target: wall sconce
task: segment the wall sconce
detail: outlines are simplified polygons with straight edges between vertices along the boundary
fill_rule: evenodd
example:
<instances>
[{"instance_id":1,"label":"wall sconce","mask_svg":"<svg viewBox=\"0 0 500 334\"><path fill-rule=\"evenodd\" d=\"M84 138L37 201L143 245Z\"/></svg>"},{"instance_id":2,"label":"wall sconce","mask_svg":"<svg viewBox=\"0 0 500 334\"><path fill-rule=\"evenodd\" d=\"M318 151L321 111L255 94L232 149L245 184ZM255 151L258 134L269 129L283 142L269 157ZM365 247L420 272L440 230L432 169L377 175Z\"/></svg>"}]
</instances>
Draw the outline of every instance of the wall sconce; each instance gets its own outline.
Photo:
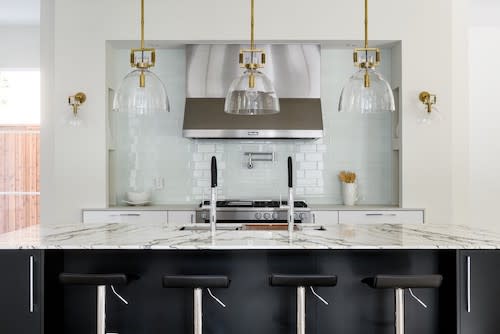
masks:
<instances>
[{"instance_id":1,"label":"wall sconce","mask_svg":"<svg viewBox=\"0 0 500 334\"><path fill-rule=\"evenodd\" d=\"M80 106L86 101L86 97L85 93L81 92L79 92L74 95L68 97L68 103L72 108L72 114L70 117L67 121L67 122L70 126L77 127L81 126L82 122L82 121L78 114Z\"/></svg>"},{"instance_id":2,"label":"wall sconce","mask_svg":"<svg viewBox=\"0 0 500 334\"><path fill-rule=\"evenodd\" d=\"M419 100L424 106L419 114L418 122L424 124L429 124L434 121L441 121L441 116L439 111L436 106L437 100L437 96L426 91L422 91L419 95Z\"/></svg>"}]
</instances>

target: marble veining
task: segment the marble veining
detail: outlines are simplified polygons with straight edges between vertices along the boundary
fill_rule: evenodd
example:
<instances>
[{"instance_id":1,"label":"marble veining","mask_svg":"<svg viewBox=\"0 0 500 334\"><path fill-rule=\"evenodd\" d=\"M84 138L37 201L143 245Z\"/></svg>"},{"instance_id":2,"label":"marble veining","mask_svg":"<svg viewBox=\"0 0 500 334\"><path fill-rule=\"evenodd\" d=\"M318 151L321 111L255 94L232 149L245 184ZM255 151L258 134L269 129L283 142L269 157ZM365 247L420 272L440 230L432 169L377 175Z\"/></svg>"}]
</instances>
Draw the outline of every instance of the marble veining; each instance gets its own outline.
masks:
<instances>
[{"instance_id":1,"label":"marble veining","mask_svg":"<svg viewBox=\"0 0 500 334\"><path fill-rule=\"evenodd\" d=\"M217 231L215 240L211 240L209 231L180 231L178 226L164 226L157 224L108 224L45 226L34 226L21 230L0 235L0 249L163 249L167 250L240 249L495 249L500 248L500 230L491 230L475 227L452 225L337 225L327 226L327 231L318 231L312 230L295 232L293 241L289 243L287 231Z\"/></svg>"}]
</instances>

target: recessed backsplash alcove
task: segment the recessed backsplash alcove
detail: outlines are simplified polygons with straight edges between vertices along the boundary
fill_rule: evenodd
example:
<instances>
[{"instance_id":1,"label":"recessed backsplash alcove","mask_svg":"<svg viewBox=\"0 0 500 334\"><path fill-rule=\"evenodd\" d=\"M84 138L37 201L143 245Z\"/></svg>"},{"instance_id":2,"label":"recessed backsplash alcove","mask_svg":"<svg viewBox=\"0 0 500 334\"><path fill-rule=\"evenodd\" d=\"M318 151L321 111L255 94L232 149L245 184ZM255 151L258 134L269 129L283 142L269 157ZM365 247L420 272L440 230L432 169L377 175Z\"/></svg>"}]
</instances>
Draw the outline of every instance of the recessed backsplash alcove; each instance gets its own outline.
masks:
<instances>
[{"instance_id":1,"label":"recessed backsplash alcove","mask_svg":"<svg viewBox=\"0 0 500 334\"><path fill-rule=\"evenodd\" d=\"M171 204L196 203L209 196L210 158L214 155L218 158L219 176L219 198L258 199L274 199L287 194L286 157L293 156L295 171L296 198L305 199L312 204L341 204L340 183L337 176L339 171L348 169L357 172L361 204L397 205L399 201L399 102L400 62L400 50L399 45L382 49L382 63L378 70L393 84L398 112L369 115L336 112L342 85L354 72L351 49L321 48L321 98L325 137L317 140L249 140L221 139L211 140L182 138L182 127L185 101L186 73L185 51L183 47L157 50L157 65L152 69L166 85L171 105L171 112L143 117L114 112L108 107L109 199L110 205L121 205L126 191L132 188L151 190L154 204ZM108 45L107 83L110 102L119 82L130 70L128 62L128 50ZM244 152L274 152L275 161L256 161L252 169L248 168L248 157Z\"/></svg>"}]
</instances>

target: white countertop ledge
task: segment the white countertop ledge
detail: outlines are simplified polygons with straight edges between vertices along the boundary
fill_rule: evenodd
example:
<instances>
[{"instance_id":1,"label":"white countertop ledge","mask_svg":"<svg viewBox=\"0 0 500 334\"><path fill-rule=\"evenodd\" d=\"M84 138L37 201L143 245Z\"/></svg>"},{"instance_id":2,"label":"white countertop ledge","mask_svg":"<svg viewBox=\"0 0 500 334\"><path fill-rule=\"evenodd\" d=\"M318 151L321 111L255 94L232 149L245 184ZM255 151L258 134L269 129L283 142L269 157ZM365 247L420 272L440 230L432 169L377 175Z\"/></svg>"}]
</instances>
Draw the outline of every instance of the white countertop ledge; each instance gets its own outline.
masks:
<instances>
[{"instance_id":1,"label":"white countertop ledge","mask_svg":"<svg viewBox=\"0 0 500 334\"><path fill-rule=\"evenodd\" d=\"M300 249L305 250L328 249L500 249L500 228L496 230L476 227L453 225L423 224L415 225L339 225L326 226L327 231L317 231L311 230L294 232L293 242L289 242L287 231L217 231L215 240L211 241L209 231L179 231L180 226L163 226L156 224L120 224L82 225L36 226L0 235L0 249L120 249L139 250L144 249L167 250L233 250L272 249Z\"/></svg>"}]
</instances>

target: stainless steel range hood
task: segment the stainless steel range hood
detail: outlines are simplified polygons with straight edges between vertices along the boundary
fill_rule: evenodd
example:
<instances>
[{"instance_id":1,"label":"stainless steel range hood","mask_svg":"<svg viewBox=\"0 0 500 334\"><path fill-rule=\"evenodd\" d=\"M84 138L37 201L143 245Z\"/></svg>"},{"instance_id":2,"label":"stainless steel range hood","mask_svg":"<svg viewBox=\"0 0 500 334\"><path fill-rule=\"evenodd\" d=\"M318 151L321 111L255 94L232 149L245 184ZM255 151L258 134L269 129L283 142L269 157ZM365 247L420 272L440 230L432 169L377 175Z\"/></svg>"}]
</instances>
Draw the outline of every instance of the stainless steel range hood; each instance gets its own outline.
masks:
<instances>
[{"instance_id":1,"label":"stainless steel range hood","mask_svg":"<svg viewBox=\"0 0 500 334\"><path fill-rule=\"evenodd\" d=\"M242 74L237 62L240 45L189 45L186 50L187 62L187 94L183 127L183 137L195 138L297 138L310 139L323 137L323 126L320 96L320 45L295 45L261 45L257 47L265 49L268 56L268 62L263 70L273 82L280 100L280 113L272 115L233 115L224 113L224 99L228 88L233 79Z\"/></svg>"}]
</instances>

